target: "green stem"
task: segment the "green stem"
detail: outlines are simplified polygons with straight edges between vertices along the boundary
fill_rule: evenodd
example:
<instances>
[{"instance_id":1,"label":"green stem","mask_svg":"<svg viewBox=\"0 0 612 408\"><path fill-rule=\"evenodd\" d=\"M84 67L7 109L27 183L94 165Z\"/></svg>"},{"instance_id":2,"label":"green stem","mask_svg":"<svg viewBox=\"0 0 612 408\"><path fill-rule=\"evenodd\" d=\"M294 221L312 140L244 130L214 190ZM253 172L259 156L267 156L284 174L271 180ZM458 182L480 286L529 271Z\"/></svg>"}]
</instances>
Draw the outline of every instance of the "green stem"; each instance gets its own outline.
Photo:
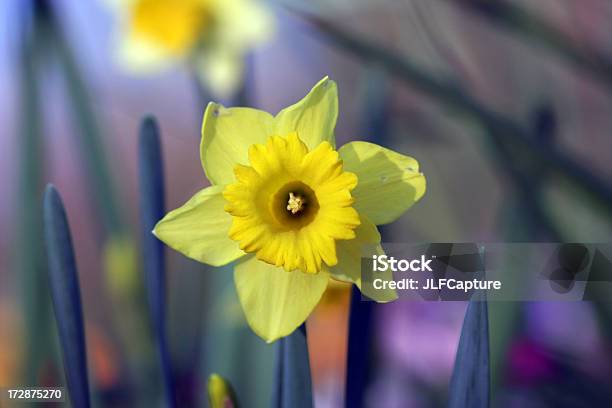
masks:
<instances>
[{"instance_id":1,"label":"green stem","mask_svg":"<svg viewBox=\"0 0 612 408\"><path fill-rule=\"evenodd\" d=\"M45 28L52 45L57 53L61 64L72 113L78 129L79 144L89 176L93 182L91 192L95 202L100 212L106 232L111 235L117 235L122 233L124 229L115 188L107 162L103 141L103 136L95 112L90 103L91 99L87 87L71 49L63 34L56 18L51 12Z\"/></svg>"},{"instance_id":2,"label":"green stem","mask_svg":"<svg viewBox=\"0 0 612 408\"><path fill-rule=\"evenodd\" d=\"M40 34L35 27L31 33L24 35L20 58L20 85L22 97L21 120L19 191L18 212L18 237L16 251L18 276L21 278L23 310L25 318L26 338L24 384L37 385L40 370L50 352L50 300L46 286L44 249L42 243L42 217L40 206L42 194L44 158L41 121L42 117L37 76L39 65L36 57L40 50L39 44Z\"/></svg>"}]
</instances>

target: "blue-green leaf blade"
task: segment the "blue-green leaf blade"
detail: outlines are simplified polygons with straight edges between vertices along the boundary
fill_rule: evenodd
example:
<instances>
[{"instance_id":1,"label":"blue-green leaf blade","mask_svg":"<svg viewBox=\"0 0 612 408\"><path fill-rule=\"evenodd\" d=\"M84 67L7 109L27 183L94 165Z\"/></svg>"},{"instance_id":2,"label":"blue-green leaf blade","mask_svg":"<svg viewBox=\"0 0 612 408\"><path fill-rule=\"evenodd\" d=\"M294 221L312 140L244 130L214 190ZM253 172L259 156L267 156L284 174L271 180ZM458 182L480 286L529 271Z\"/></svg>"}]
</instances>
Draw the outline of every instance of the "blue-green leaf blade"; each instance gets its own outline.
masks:
<instances>
[{"instance_id":1,"label":"blue-green leaf blade","mask_svg":"<svg viewBox=\"0 0 612 408\"><path fill-rule=\"evenodd\" d=\"M370 368L370 359L372 336L372 318L374 302L363 300L359 289L354 285L352 289L349 317L349 326L347 360L347 373L345 391L345 407L358 408L364 406L364 395L369 382Z\"/></svg>"},{"instance_id":2,"label":"blue-green leaf blade","mask_svg":"<svg viewBox=\"0 0 612 408\"><path fill-rule=\"evenodd\" d=\"M473 299L469 303L464 320L456 356L449 392L449 408L488 408L490 404L490 372L488 307L486 298L481 299Z\"/></svg>"},{"instance_id":3,"label":"blue-green leaf blade","mask_svg":"<svg viewBox=\"0 0 612 408\"><path fill-rule=\"evenodd\" d=\"M82 306L77 269L67 217L60 195L52 185L47 185L44 197L44 235L47 252L49 279L53 306L61 345L67 384L71 402L74 408L88 408L90 403Z\"/></svg>"},{"instance_id":4,"label":"blue-green leaf blade","mask_svg":"<svg viewBox=\"0 0 612 408\"><path fill-rule=\"evenodd\" d=\"M160 142L159 130L156 120L152 117L146 117L142 122L140 129L139 142L139 167L140 205L144 274L150 316L159 358L166 395L167 407L174 407L176 402L170 355L166 333L166 292L165 255L163 243L151 233L157 222L164 216L165 208L165 192L163 178L163 165Z\"/></svg>"},{"instance_id":5,"label":"blue-green leaf blade","mask_svg":"<svg viewBox=\"0 0 612 408\"><path fill-rule=\"evenodd\" d=\"M281 339L276 342L277 352L276 382L274 389L273 401L272 406L278 408L313 408L312 388L309 357L305 324L290 335Z\"/></svg>"}]
</instances>

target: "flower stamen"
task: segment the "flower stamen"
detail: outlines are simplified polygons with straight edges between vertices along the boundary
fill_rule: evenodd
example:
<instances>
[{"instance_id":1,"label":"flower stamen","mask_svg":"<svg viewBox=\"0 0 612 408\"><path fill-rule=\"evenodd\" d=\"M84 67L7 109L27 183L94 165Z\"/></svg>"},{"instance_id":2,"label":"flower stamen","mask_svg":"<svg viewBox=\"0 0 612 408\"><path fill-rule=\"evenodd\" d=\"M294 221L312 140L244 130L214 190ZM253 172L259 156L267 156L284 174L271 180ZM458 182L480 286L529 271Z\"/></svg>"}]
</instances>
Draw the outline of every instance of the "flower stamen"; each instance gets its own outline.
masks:
<instances>
[{"instance_id":1,"label":"flower stamen","mask_svg":"<svg viewBox=\"0 0 612 408\"><path fill-rule=\"evenodd\" d=\"M294 215L302 211L306 205L306 201L301 195L295 194L291 191L289 194L288 204L286 208L289 211Z\"/></svg>"}]
</instances>

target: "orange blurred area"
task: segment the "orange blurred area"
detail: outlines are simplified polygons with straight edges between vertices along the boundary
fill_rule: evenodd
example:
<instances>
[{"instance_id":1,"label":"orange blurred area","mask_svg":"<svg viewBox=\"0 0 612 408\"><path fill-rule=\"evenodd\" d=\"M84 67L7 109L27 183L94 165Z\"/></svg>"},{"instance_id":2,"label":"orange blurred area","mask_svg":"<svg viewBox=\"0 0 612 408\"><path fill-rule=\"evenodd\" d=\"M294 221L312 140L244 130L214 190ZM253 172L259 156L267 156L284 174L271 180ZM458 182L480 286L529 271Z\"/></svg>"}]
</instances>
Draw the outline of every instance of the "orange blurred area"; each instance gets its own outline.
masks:
<instances>
[{"instance_id":1,"label":"orange blurred area","mask_svg":"<svg viewBox=\"0 0 612 408\"><path fill-rule=\"evenodd\" d=\"M351 285L330 279L330 283L321 301L309 318L307 324L308 342L313 382L313 386L317 388L332 381L345 378L348 325L348 315L351 292ZM343 383L332 385L342 387Z\"/></svg>"},{"instance_id":2,"label":"orange blurred area","mask_svg":"<svg viewBox=\"0 0 612 408\"><path fill-rule=\"evenodd\" d=\"M13 309L13 305L0 298L0 387L15 386L21 384L21 368L22 354L24 351L23 343L24 344L23 330L18 311Z\"/></svg>"},{"instance_id":3,"label":"orange blurred area","mask_svg":"<svg viewBox=\"0 0 612 408\"><path fill-rule=\"evenodd\" d=\"M87 347L91 362L91 366L93 370L93 380L100 389L109 389L118 384L121 380L120 356L116 346L101 327L92 323L87 325L86 329L87 337Z\"/></svg>"}]
</instances>

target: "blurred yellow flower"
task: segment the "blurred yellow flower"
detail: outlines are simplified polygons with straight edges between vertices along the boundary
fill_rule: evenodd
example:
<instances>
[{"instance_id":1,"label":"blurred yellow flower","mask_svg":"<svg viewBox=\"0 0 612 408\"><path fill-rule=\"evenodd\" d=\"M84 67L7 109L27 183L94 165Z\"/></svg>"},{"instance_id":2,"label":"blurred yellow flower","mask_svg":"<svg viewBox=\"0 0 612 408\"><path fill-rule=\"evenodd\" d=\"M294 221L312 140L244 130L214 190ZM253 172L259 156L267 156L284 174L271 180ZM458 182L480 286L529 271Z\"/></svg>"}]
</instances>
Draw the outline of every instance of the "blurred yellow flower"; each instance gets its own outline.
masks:
<instances>
[{"instance_id":1,"label":"blurred yellow flower","mask_svg":"<svg viewBox=\"0 0 612 408\"><path fill-rule=\"evenodd\" d=\"M215 373L209 376L207 385L209 405L210 408L237 408L237 405L235 393L230 383L226 379Z\"/></svg>"},{"instance_id":2,"label":"blurred yellow flower","mask_svg":"<svg viewBox=\"0 0 612 408\"><path fill-rule=\"evenodd\" d=\"M106 279L112 294L125 298L133 298L134 294L140 289L140 280L138 264L138 253L134 243L130 237L124 234L111 235L105 245L103 251L103 262Z\"/></svg>"},{"instance_id":3,"label":"blurred yellow flower","mask_svg":"<svg viewBox=\"0 0 612 408\"><path fill-rule=\"evenodd\" d=\"M112 3L120 18L119 53L119 60L127 69L137 73L155 72L180 62L189 63L206 88L219 97L229 97L242 81L245 56L250 50L270 37L274 24L270 13L256 0L106 0Z\"/></svg>"},{"instance_id":4,"label":"blurred yellow flower","mask_svg":"<svg viewBox=\"0 0 612 408\"><path fill-rule=\"evenodd\" d=\"M372 247L376 254L382 252L377 225L392 222L424 195L426 184L416 160L371 143L351 142L335 150L334 130L338 112L337 84L324 77L304 99L273 116L266 112L248 108L228 108L211 102L204 115L200 153L204 170L212 185L200 191L183 206L168 213L155 227L154 234L169 246L198 261L218 266L237 260L234 276L239 298L250 326L261 337L270 342L289 334L305 321L326 290L330 278L357 284L361 288L361 259L364 247ZM393 300L394 293L367 294L379 301Z\"/></svg>"}]
</instances>

